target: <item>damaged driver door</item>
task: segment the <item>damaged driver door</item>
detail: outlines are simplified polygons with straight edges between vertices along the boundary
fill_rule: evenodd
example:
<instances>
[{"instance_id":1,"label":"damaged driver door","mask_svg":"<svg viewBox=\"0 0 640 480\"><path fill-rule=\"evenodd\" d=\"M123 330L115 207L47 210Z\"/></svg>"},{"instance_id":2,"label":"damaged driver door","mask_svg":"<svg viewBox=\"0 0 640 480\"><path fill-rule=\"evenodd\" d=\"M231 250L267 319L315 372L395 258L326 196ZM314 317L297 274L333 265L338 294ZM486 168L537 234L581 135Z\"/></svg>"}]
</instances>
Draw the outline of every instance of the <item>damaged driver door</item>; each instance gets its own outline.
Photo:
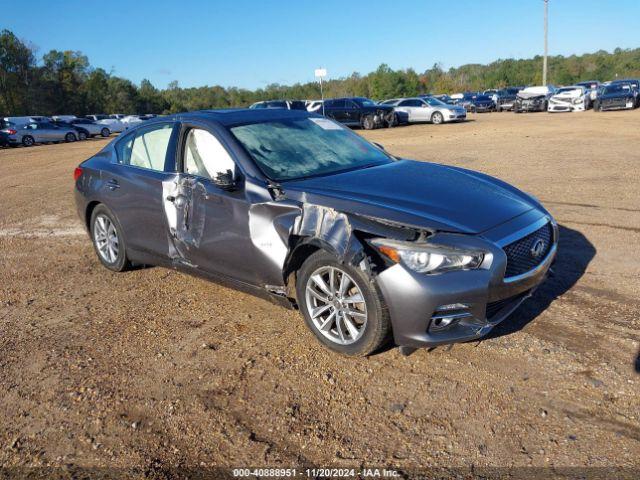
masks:
<instances>
[{"instance_id":1,"label":"damaged driver door","mask_svg":"<svg viewBox=\"0 0 640 480\"><path fill-rule=\"evenodd\" d=\"M184 124L178 158L178 172L175 177L163 183L164 202L169 232L171 258L175 262L208 274L220 275L251 284L256 282L255 273L251 265L256 252L250 241L248 217L249 206L235 162L219 139L205 127Z\"/></svg>"}]
</instances>

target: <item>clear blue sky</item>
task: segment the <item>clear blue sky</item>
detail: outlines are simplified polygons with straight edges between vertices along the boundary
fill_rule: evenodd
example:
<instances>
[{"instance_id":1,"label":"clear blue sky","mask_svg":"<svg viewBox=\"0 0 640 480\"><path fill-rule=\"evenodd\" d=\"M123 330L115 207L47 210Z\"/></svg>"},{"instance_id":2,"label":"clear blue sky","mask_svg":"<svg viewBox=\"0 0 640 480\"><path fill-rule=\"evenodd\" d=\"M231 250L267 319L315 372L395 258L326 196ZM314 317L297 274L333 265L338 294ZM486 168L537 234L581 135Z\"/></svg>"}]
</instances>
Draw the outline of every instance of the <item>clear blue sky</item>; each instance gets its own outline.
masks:
<instances>
[{"instance_id":1,"label":"clear blue sky","mask_svg":"<svg viewBox=\"0 0 640 480\"><path fill-rule=\"evenodd\" d=\"M178 80L181 86L223 85L256 88L274 82L288 84L313 80L313 69L323 65L333 79L353 72L368 73L382 63L398 68L412 67L420 72L440 61L446 68L467 63L486 63L499 58L524 58L543 53L543 0L357 0L225 0L112 0L105 2L86 0L28 0L29 14L15 2L0 13L0 28L7 28L37 47L40 55L51 49L83 51L93 65L138 82L146 77L159 87L165 87L171 80ZM577 54L604 49L639 47L640 0L616 0L612 9L602 0L549 0L549 30L550 54Z\"/></svg>"}]
</instances>

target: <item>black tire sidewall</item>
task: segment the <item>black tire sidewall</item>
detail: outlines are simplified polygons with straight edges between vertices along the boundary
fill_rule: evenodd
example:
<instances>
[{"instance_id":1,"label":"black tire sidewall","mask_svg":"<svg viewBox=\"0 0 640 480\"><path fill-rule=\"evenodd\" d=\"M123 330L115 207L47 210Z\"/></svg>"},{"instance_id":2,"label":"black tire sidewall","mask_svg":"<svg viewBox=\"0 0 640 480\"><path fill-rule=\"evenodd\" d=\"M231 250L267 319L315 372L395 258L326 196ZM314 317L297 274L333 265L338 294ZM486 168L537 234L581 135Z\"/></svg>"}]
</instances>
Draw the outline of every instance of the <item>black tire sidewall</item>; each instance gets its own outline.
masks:
<instances>
[{"instance_id":1,"label":"black tire sidewall","mask_svg":"<svg viewBox=\"0 0 640 480\"><path fill-rule=\"evenodd\" d=\"M28 146L33 146L34 142L35 144L33 137L29 136L25 136L22 138L22 142L23 146L27 147Z\"/></svg>"},{"instance_id":2,"label":"black tire sidewall","mask_svg":"<svg viewBox=\"0 0 640 480\"><path fill-rule=\"evenodd\" d=\"M320 250L309 257L304 263L298 272L296 277L296 291L299 307L308 327L321 344L334 351L349 356L366 356L374 352L387 342L390 336L391 330L387 309L382 296L375 285L374 280L366 277L364 273L353 267L339 262L336 257L326 251ZM363 336L354 343L347 345L340 345L331 341L318 332L308 312L305 292L308 279L314 271L324 266L334 266L346 271L356 283L362 292L367 309L367 323Z\"/></svg>"},{"instance_id":3,"label":"black tire sidewall","mask_svg":"<svg viewBox=\"0 0 640 480\"><path fill-rule=\"evenodd\" d=\"M70 133L69 133L65 135L65 141L68 142L73 142L76 140L76 136L74 134Z\"/></svg>"},{"instance_id":4,"label":"black tire sidewall","mask_svg":"<svg viewBox=\"0 0 640 480\"><path fill-rule=\"evenodd\" d=\"M362 124L363 128L367 130L372 130L374 125L374 123L373 119L371 115L366 115L363 117Z\"/></svg>"},{"instance_id":5,"label":"black tire sidewall","mask_svg":"<svg viewBox=\"0 0 640 480\"><path fill-rule=\"evenodd\" d=\"M113 271L120 272L125 270L129 267L129 263L126 252L126 242L122 228L114 214L103 204L96 206L92 212L89 227L91 240L95 253L102 264L107 268ZM103 259L98 250L94 237L94 229L96 217L101 214L108 217L115 227L118 238L118 257L114 263L109 263Z\"/></svg>"},{"instance_id":6,"label":"black tire sidewall","mask_svg":"<svg viewBox=\"0 0 640 480\"><path fill-rule=\"evenodd\" d=\"M103 128L100 133L101 135L102 136L106 138L107 137L110 135L110 130L107 128ZM105 133L106 131L106 135Z\"/></svg>"}]
</instances>

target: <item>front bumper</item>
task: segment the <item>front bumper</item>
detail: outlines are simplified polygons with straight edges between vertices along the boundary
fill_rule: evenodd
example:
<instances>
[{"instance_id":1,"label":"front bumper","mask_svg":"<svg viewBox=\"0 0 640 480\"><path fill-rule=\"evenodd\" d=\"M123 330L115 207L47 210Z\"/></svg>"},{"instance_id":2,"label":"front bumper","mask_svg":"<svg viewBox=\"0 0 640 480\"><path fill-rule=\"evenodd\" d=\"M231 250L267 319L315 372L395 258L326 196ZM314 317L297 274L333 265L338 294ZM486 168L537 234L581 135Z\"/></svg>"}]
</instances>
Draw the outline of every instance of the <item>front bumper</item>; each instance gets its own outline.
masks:
<instances>
[{"instance_id":1,"label":"front bumper","mask_svg":"<svg viewBox=\"0 0 640 480\"><path fill-rule=\"evenodd\" d=\"M458 121L462 121L466 119L467 117L466 110L462 109L461 111L456 111L450 110L447 114L443 115L445 120L446 121L451 122Z\"/></svg>"},{"instance_id":2,"label":"front bumper","mask_svg":"<svg viewBox=\"0 0 640 480\"><path fill-rule=\"evenodd\" d=\"M601 110L615 110L634 109L635 104L634 100L629 100L622 102L617 102L601 103Z\"/></svg>"},{"instance_id":3,"label":"front bumper","mask_svg":"<svg viewBox=\"0 0 640 480\"><path fill-rule=\"evenodd\" d=\"M478 104L473 107L475 111L479 113L482 112L489 112L493 110L495 105L491 104Z\"/></svg>"},{"instance_id":4,"label":"front bumper","mask_svg":"<svg viewBox=\"0 0 640 480\"><path fill-rule=\"evenodd\" d=\"M513 109L515 101L505 101L497 104L497 107L503 110L509 110Z\"/></svg>"},{"instance_id":5,"label":"front bumper","mask_svg":"<svg viewBox=\"0 0 640 480\"><path fill-rule=\"evenodd\" d=\"M393 327L395 343L400 346L415 347L425 347L472 340L483 337L513 312L545 279L556 254L558 234L557 227L553 221L554 239L551 249L538 266L522 275L505 280L507 257L502 247L516 239L511 232L524 236L532 226L542 225L552 219L539 213L529 212L478 236L441 233L434 235L430 241L460 248L481 249L491 257L491 266L487 269L451 272L435 275L427 275L414 272L397 263L377 276L377 282L388 306ZM447 327L441 328L436 325L440 319L458 315Z\"/></svg>"},{"instance_id":6,"label":"front bumper","mask_svg":"<svg viewBox=\"0 0 640 480\"><path fill-rule=\"evenodd\" d=\"M544 102L521 102L523 103L516 102L514 105L514 110L518 109L517 110L521 112L537 112L546 111Z\"/></svg>"},{"instance_id":7,"label":"front bumper","mask_svg":"<svg viewBox=\"0 0 640 480\"><path fill-rule=\"evenodd\" d=\"M578 104L568 103L549 103L548 108L548 112L566 112L581 111L585 111L585 104L583 103Z\"/></svg>"}]
</instances>

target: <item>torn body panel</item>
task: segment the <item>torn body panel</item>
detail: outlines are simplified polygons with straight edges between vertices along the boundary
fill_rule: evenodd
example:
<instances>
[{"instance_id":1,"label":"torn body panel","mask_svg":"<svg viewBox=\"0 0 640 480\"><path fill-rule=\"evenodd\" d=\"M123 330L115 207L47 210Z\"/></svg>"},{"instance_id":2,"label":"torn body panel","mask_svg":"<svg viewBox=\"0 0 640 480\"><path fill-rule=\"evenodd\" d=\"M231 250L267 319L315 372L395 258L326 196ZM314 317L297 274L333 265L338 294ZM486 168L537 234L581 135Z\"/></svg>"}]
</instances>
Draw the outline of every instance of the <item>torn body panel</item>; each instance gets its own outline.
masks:
<instances>
[{"instance_id":1,"label":"torn body panel","mask_svg":"<svg viewBox=\"0 0 640 480\"><path fill-rule=\"evenodd\" d=\"M199 247L204 232L205 218L204 197L206 197L206 191L203 185L195 178L182 175L176 175L172 178L162 182L163 192L163 204L168 226L168 255L170 259L189 263L190 252Z\"/></svg>"},{"instance_id":2,"label":"torn body panel","mask_svg":"<svg viewBox=\"0 0 640 480\"><path fill-rule=\"evenodd\" d=\"M260 282L269 290L274 292L287 291L292 295L293 290L289 276L306 258L298 258L298 252L321 248L331 252L342 262L360 266L362 270L374 274L376 265L380 267L382 262L371 258L368 245L361 240L366 237L381 236L403 240L418 238L418 232L414 230L351 214L346 214L327 207L306 203L301 206L296 202L286 201L275 201L251 205L249 212L249 228L252 243L258 252L257 269L265 273Z\"/></svg>"}]
</instances>

